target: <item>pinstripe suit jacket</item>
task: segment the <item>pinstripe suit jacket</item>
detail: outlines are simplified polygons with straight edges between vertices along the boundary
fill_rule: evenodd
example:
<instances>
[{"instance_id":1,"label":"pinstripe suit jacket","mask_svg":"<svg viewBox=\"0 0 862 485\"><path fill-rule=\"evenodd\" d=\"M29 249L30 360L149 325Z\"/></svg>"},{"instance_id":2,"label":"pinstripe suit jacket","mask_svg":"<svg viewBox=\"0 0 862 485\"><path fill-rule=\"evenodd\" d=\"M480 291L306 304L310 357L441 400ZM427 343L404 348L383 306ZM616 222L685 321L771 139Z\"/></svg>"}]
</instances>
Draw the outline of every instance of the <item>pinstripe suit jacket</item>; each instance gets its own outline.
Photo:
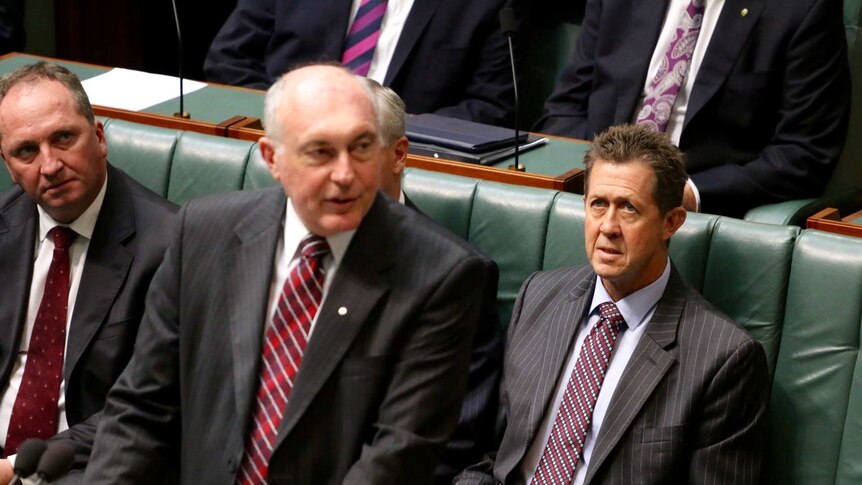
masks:
<instances>
[{"instance_id":1,"label":"pinstripe suit jacket","mask_svg":"<svg viewBox=\"0 0 862 485\"><path fill-rule=\"evenodd\" d=\"M430 483L440 452L455 426L464 392L472 339L486 277L482 261L466 243L440 231L428 219L380 194L354 235L321 306L275 442L269 469L268 484L401 483ZM242 456L258 384L259 366L275 248L281 236L286 199L280 187L191 201L182 211L179 232L154 279L133 357L109 396L84 484L162 484L178 478L182 484L233 485Z\"/></svg>"},{"instance_id":2,"label":"pinstripe suit jacket","mask_svg":"<svg viewBox=\"0 0 862 485\"><path fill-rule=\"evenodd\" d=\"M765 356L761 345L684 283L673 267L668 285L615 390L588 466L585 484L757 483L760 474L764 412L769 387ZM523 286L514 309L505 357L501 393L503 435L498 452L458 476L458 483L521 483L521 462L535 438L545 414L558 412L550 408L558 381L569 377L561 375L576 337L576 327L586 314L594 289L596 276L589 267L574 267L533 274Z\"/></svg>"}]
</instances>

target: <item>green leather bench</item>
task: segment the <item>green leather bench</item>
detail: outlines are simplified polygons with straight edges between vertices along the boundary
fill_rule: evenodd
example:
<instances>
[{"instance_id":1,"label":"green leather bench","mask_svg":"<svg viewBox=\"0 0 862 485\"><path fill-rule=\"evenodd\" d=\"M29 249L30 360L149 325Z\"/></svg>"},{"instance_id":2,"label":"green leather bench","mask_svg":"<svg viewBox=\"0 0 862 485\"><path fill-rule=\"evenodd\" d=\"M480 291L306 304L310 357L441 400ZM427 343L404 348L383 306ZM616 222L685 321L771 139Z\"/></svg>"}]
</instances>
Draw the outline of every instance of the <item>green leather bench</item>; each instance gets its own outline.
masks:
<instances>
[{"instance_id":1,"label":"green leather bench","mask_svg":"<svg viewBox=\"0 0 862 485\"><path fill-rule=\"evenodd\" d=\"M671 244L671 257L687 281L763 343L774 378L769 414L769 439L766 483L801 484L862 483L862 359L859 352L862 327L862 240L787 226L764 224L702 214L691 214ZM584 207L580 196L548 190L506 185L408 168L403 189L424 212L455 233L467 239L497 261L500 271L498 298L502 325L507 324L516 294L523 280L533 271L586 262L583 238ZM257 188L274 184L254 143L147 126L116 120L105 120L110 161L152 189L178 203L210 193ZM0 170L0 191L12 185L5 170Z\"/></svg>"}]
</instances>

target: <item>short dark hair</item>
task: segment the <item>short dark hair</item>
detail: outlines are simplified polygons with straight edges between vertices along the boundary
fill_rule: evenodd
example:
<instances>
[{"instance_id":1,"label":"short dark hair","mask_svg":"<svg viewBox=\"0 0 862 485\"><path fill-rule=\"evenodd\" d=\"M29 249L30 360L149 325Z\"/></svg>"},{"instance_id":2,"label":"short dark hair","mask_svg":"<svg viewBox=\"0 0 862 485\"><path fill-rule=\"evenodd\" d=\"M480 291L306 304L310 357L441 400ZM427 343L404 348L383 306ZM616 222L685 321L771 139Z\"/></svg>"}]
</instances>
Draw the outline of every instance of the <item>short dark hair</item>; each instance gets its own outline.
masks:
<instances>
[{"instance_id":1,"label":"short dark hair","mask_svg":"<svg viewBox=\"0 0 862 485\"><path fill-rule=\"evenodd\" d=\"M78 77L73 73L64 67L54 63L42 61L20 67L0 78L0 103L12 88L21 83L27 83L46 79L56 81L64 85L70 93L75 104L77 111L87 119L91 124L95 124L95 117L88 97Z\"/></svg>"},{"instance_id":2,"label":"short dark hair","mask_svg":"<svg viewBox=\"0 0 862 485\"><path fill-rule=\"evenodd\" d=\"M624 124L613 126L596 136L585 156L584 193L587 195L591 170L596 161L619 164L638 162L647 164L654 174L653 198L656 202L661 213L665 214L671 209L682 205L685 185L688 177L685 171L685 156L671 141L665 133L656 132L642 125Z\"/></svg>"}]
</instances>

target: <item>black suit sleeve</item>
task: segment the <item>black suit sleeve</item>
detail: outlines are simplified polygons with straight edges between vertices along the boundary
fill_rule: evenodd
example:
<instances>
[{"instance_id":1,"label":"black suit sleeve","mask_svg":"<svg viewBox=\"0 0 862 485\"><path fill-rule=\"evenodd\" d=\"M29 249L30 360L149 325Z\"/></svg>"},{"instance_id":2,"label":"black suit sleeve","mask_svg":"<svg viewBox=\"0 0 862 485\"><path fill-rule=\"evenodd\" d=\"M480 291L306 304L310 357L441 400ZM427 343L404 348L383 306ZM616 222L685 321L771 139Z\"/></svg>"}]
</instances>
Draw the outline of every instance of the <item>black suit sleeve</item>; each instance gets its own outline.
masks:
<instances>
[{"instance_id":1,"label":"black suit sleeve","mask_svg":"<svg viewBox=\"0 0 862 485\"><path fill-rule=\"evenodd\" d=\"M693 174L692 179L700 191L703 212L742 215L747 207L790 199L817 196L825 186L839 156L846 136L850 102L850 81L841 2L833 0L817 0L791 38L782 64L773 67L780 72L780 100L777 108L774 134L757 158L747 163L719 165ZM694 164L695 155L684 149ZM732 210L745 200L747 206Z\"/></svg>"},{"instance_id":2,"label":"black suit sleeve","mask_svg":"<svg viewBox=\"0 0 862 485\"><path fill-rule=\"evenodd\" d=\"M505 433L507 422L507 412L509 402L505 382L507 377L503 371L499 388L499 406L497 414L493 441L493 445L483 458L474 464L466 468L452 480L459 485L494 485L498 483L493 474L497 451ZM531 282L537 273L532 273L522 285L514 305L511 319L507 329L507 344L511 341L511 337L516 331L523 307L524 297Z\"/></svg>"},{"instance_id":3,"label":"black suit sleeve","mask_svg":"<svg viewBox=\"0 0 862 485\"><path fill-rule=\"evenodd\" d=\"M688 483L756 483L761 469L762 451L765 444L764 435L766 404L770 387L765 354L761 345L753 340L748 340L728 357L706 389L703 399L704 407L696 429L691 433L696 443L691 456L688 479Z\"/></svg>"},{"instance_id":4,"label":"black suit sleeve","mask_svg":"<svg viewBox=\"0 0 862 485\"><path fill-rule=\"evenodd\" d=\"M592 139L592 134L588 133L587 118L589 97L593 86L595 71L595 59L599 33L599 20L601 16L601 0L588 0L585 7L584 20L573 54L573 58L564 70L553 93L546 102L543 115L536 123L533 130L539 132L581 139Z\"/></svg>"},{"instance_id":5,"label":"black suit sleeve","mask_svg":"<svg viewBox=\"0 0 862 485\"><path fill-rule=\"evenodd\" d=\"M239 0L236 7L218 33L212 43L204 63L204 72L207 80L232 85L266 90L270 84L267 73L265 56L268 50L267 45L272 39L275 32L275 0Z\"/></svg>"},{"instance_id":6,"label":"black suit sleeve","mask_svg":"<svg viewBox=\"0 0 862 485\"><path fill-rule=\"evenodd\" d=\"M155 275L147 297L146 308L132 358L110 392L102 415L84 483L172 483L178 475L178 451L175 446L180 442L180 411L179 378L177 367L179 338L178 318L181 240L182 236L179 232Z\"/></svg>"},{"instance_id":7,"label":"black suit sleeve","mask_svg":"<svg viewBox=\"0 0 862 485\"><path fill-rule=\"evenodd\" d=\"M467 389L456 430L447 445L440 463L435 474L438 483L451 483L454 476L463 469L481 459L483 455L495 446L494 435L495 421L497 413L501 361L502 357L502 339L500 333L500 325L496 302L499 273L496 263L489 259L483 260L488 278L481 304L479 323L473 343Z\"/></svg>"},{"instance_id":8,"label":"black suit sleeve","mask_svg":"<svg viewBox=\"0 0 862 485\"><path fill-rule=\"evenodd\" d=\"M440 416L457 416L465 388L471 346L478 316L478 307L475 303L479 288L484 287L487 278L481 261L475 256L462 260L436 288L422 309L418 311L416 323L400 349L387 390L374 425L375 433L370 443L364 446L359 458L351 467L343 480L344 484L411 483L431 483L434 465L439 458L438 452L451 434L456 424L454 419L450 422L440 422ZM435 412L416 412L428 406L434 406Z\"/></svg>"}]
</instances>

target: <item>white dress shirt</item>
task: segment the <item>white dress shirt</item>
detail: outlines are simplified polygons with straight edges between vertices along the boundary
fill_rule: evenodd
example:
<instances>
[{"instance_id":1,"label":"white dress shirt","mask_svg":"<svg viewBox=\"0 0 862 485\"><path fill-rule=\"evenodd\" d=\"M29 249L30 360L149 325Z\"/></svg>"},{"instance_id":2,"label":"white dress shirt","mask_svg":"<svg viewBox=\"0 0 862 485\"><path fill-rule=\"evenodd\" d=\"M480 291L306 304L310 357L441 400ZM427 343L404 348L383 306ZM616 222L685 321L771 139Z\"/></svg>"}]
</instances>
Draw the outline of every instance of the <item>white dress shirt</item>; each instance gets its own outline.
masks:
<instances>
[{"instance_id":1,"label":"white dress shirt","mask_svg":"<svg viewBox=\"0 0 862 485\"><path fill-rule=\"evenodd\" d=\"M367 75L370 78L382 84L386 75L403 28L415 0L388 0L386 9L381 26L380 34ZM348 28L345 35L349 32L362 0L353 0Z\"/></svg>"},{"instance_id":2,"label":"white dress shirt","mask_svg":"<svg viewBox=\"0 0 862 485\"><path fill-rule=\"evenodd\" d=\"M274 261L275 268L271 282L269 295L268 318L266 324L267 329L271 324L284 283L290 272L299 261L299 243L310 233L295 212L290 199L288 199L283 226L283 235L278 242ZM322 307L326 299L331 282L356 230L350 230L326 238L330 248L331 252L323 258L323 267L325 271L325 277L320 307ZM309 340L316 324L318 312L311 324L308 336ZM265 339L265 331L261 336L261 340Z\"/></svg>"},{"instance_id":3,"label":"white dress shirt","mask_svg":"<svg viewBox=\"0 0 862 485\"><path fill-rule=\"evenodd\" d=\"M666 287L670 273L670 264L669 259L662 275L651 284L615 302L627 325L627 329L619 334L594 408L581 459L577 466L573 485L583 485L596 438L599 434L605 415L616 388L652 315ZM545 414L534 441L528 449L522 464L521 471L526 484L530 484L549 439L567 386L576 364L582 346L591 328L599 322L599 304L613 301L602 284L600 278L596 277L595 291L586 317L580 322L575 344L567 360L566 366L558 381L551 408L555 411Z\"/></svg>"},{"instance_id":4,"label":"white dress shirt","mask_svg":"<svg viewBox=\"0 0 862 485\"><path fill-rule=\"evenodd\" d=\"M47 237L49 231L59 225L63 225L52 219L41 207L37 206L39 221L38 233L35 244L33 276L31 281L25 326L20 340L18 353L9 380L0 398L0 446L4 446L15 402L24 374L30 339L41 302L48 273L53 257L54 244L52 239ZM74 221L67 226L78 234L69 249L70 265L70 285L66 326L66 344L68 344L69 327L74 311L78 290L94 228L103 203L107 184L107 179L96 198L86 210ZM65 380L60 384L58 407L58 433L68 428L65 409ZM13 463L15 458L10 457Z\"/></svg>"}]
</instances>

